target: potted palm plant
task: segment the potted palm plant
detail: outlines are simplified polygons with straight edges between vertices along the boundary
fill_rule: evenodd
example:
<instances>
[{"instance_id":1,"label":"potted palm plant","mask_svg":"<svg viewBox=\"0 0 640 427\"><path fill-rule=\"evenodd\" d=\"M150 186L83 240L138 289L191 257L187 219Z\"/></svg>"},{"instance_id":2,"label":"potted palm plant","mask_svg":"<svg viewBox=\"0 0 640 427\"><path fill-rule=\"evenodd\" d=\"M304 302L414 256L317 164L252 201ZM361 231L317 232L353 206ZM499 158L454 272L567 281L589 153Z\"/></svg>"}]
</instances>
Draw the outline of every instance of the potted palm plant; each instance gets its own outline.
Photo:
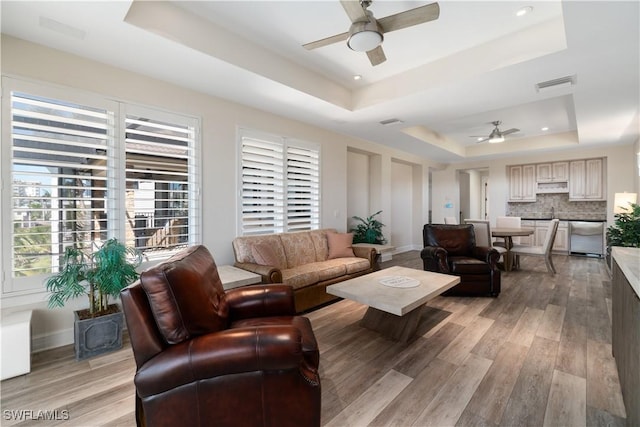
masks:
<instances>
[{"instance_id":1,"label":"potted palm plant","mask_svg":"<svg viewBox=\"0 0 640 427\"><path fill-rule=\"evenodd\" d=\"M383 211L379 211L365 218L362 218L358 216L353 216L352 218L361 222L354 227L349 231L354 233L353 243L359 243L382 244L386 243L386 240L382 232L382 228L384 224L374 218Z\"/></svg>"},{"instance_id":2,"label":"potted palm plant","mask_svg":"<svg viewBox=\"0 0 640 427\"><path fill-rule=\"evenodd\" d=\"M97 251L89 255L75 247L68 247L65 251L59 272L46 279L46 288L51 293L48 302L50 308L62 307L68 300L87 295L89 302L88 309L74 311L74 342L76 359L80 360L110 351L122 347L122 331L125 318L117 305L109 303L109 297L117 297L122 289L137 279L139 275L136 269L142 261L142 254L134 248L127 247L116 239L109 239Z\"/></svg>"},{"instance_id":3,"label":"potted palm plant","mask_svg":"<svg viewBox=\"0 0 640 427\"><path fill-rule=\"evenodd\" d=\"M609 247L613 246L632 247L640 247L640 205L632 203L628 212L619 213L615 215L615 224L607 228L607 236Z\"/></svg>"}]
</instances>

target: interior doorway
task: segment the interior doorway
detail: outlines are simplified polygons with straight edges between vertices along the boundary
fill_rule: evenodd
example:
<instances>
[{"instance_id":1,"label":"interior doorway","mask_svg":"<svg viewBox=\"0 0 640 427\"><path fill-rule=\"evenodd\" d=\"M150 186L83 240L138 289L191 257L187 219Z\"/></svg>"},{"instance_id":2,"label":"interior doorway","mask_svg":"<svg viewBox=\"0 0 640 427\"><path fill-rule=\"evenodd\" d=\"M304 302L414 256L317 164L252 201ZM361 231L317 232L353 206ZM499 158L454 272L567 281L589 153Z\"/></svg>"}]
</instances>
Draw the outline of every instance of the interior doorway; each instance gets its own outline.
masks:
<instances>
[{"instance_id":1,"label":"interior doorway","mask_svg":"<svg viewBox=\"0 0 640 427\"><path fill-rule=\"evenodd\" d=\"M458 179L460 202L460 223L466 218L477 219L488 219L489 215L488 184L489 185L489 168L476 168L472 169L458 170Z\"/></svg>"}]
</instances>

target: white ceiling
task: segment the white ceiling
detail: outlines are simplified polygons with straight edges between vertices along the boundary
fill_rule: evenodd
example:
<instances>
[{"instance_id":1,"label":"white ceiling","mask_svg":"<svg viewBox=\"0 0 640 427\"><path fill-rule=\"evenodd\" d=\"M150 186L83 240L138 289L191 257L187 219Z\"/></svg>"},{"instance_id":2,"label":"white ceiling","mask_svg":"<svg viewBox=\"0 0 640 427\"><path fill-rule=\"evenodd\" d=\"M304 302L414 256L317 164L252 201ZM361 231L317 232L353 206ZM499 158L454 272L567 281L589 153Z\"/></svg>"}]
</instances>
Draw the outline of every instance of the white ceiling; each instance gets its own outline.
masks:
<instances>
[{"instance_id":1,"label":"white ceiling","mask_svg":"<svg viewBox=\"0 0 640 427\"><path fill-rule=\"evenodd\" d=\"M443 162L456 162L512 154L600 144L629 143L638 138L640 5L637 1L442 1L438 20L386 34L383 46L388 61L373 68L364 53L350 51L344 42L308 51L300 45L349 30L350 22L338 0L145 2L1 1L2 33L76 54L342 133L393 147ZM374 1L369 9L379 18L431 3L427 1ZM501 129L520 128L502 144L477 143L471 135L489 135L494 120L502 120ZM543 92L536 91L535 83L575 75L576 85ZM520 18L514 13L523 6L532 6L534 11ZM378 122L396 117L403 123L384 127ZM355 73L363 77L358 81L352 80Z\"/></svg>"}]
</instances>

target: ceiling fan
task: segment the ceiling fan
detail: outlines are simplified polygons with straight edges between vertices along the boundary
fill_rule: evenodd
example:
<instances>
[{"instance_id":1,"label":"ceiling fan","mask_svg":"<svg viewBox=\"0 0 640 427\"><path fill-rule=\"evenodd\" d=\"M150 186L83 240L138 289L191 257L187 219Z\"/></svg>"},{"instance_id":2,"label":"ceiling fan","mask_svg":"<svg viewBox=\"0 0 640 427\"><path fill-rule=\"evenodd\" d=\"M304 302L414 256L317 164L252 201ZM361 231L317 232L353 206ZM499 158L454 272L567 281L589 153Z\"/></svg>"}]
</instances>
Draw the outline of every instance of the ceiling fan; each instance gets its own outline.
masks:
<instances>
[{"instance_id":1,"label":"ceiling fan","mask_svg":"<svg viewBox=\"0 0 640 427\"><path fill-rule=\"evenodd\" d=\"M402 12L379 19L374 18L372 12L367 9L373 0L340 0L342 5L352 23L349 31L302 45L307 51L342 41L347 40L348 47L354 51L365 52L373 66L378 65L387 60L381 45L385 33L398 30L438 19L440 10L438 3L433 3Z\"/></svg>"},{"instance_id":2,"label":"ceiling fan","mask_svg":"<svg viewBox=\"0 0 640 427\"><path fill-rule=\"evenodd\" d=\"M504 141L506 135L512 134L520 131L519 129L513 128L503 131L500 130L498 126L503 122L499 121L494 121L490 123L494 125L494 128L488 136L471 136L475 138L478 138L477 142L479 143L487 141L490 143L499 143Z\"/></svg>"}]
</instances>

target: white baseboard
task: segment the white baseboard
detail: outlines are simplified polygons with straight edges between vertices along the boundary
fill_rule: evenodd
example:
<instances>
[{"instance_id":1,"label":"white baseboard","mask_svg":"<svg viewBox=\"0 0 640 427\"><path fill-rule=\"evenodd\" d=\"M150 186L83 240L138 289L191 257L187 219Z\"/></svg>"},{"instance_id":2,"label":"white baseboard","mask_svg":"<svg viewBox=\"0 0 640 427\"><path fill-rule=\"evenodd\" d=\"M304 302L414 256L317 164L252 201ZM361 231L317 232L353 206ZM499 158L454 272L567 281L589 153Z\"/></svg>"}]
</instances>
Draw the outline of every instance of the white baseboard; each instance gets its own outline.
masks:
<instances>
[{"instance_id":1,"label":"white baseboard","mask_svg":"<svg viewBox=\"0 0 640 427\"><path fill-rule=\"evenodd\" d=\"M74 343L74 332L73 328L68 328L66 329L60 330L45 334L41 334L37 336L32 336L32 352L35 353L54 348L72 344Z\"/></svg>"},{"instance_id":2,"label":"white baseboard","mask_svg":"<svg viewBox=\"0 0 640 427\"><path fill-rule=\"evenodd\" d=\"M418 245L406 245L401 247L397 247L393 252L393 254L398 254L414 250L419 250L423 249L423 247Z\"/></svg>"}]
</instances>

